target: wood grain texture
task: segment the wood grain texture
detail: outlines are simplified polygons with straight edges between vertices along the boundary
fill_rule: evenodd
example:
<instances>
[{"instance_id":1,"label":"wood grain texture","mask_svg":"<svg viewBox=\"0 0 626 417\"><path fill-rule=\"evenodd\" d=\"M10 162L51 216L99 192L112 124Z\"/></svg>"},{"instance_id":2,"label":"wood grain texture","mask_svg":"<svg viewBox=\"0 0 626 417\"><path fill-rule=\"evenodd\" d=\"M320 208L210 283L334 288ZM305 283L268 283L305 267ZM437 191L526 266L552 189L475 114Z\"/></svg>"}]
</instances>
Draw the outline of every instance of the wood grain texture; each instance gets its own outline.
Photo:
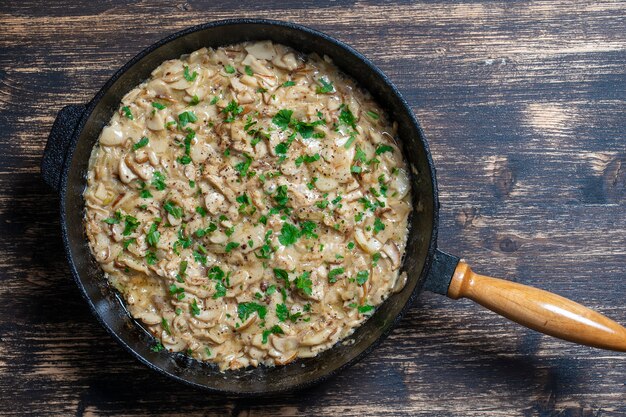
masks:
<instances>
[{"instance_id":1,"label":"wood grain texture","mask_svg":"<svg viewBox=\"0 0 626 417\"><path fill-rule=\"evenodd\" d=\"M391 1L295 1L241 2L92 1L50 2L27 0L0 4L0 324L0 413L8 415L277 415L556 416L626 416L626 355L573 345L526 330L471 304L426 293L389 338L366 359L321 386L279 397L244 400L211 395L181 386L147 370L117 346L91 315L69 275L60 241L58 199L41 181L38 166L54 116L63 105L88 101L112 73L140 50L168 34L194 24L231 17L264 17L295 21L326 32L356 47L388 74L409 101L426 131L437 167L442 207L440 247L467 258L476 271L544 288L583 303L625 324L626 287L624 279L626 242L626 1Z\"/></svg>"}]
</instances>

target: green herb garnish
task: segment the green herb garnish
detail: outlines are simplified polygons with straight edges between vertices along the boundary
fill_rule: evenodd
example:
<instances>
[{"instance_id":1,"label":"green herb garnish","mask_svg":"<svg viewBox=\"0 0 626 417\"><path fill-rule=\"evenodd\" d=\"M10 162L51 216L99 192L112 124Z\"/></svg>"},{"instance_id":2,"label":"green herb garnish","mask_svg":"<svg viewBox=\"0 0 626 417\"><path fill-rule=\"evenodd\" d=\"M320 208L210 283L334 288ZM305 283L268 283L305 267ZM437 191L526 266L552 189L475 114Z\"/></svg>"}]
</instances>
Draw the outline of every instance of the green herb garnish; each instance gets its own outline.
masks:
<instances>
[{"instance_id":1,"label":"green herb garnish","mask_svg":"<svg viewBox=\"0 0 626 417\"><path fill-rule=\"evenodd\" d=\"M283 129L287 129L291 121L291 117L293 114L293 110L281 109L272 119L273 124Z\"/></svg>"},{"instance_id":2,"label":"green herb garnish","mask_svg":"<svg viewBox=\"0 0 626 417\"><path fill-rule=\"evenodd\" d=\"M197 300L195 299L194 298L192 302L190 305L191 314L194 316L196 316L200 314L200 309L197 304Z\"/></svg>"},{"instance_id":3,"label":"green herb garnish","mask_svg":"<svg viewBox=\"0 0 626 417\"><path fill-rule=\"evenodd\" d=\"M331 283L335 283L337 280L337 276L338 276L344 273L345 271L343 267L339 267L341 268L337 268L330 270L330 271L328 275L328 282Z\"/></svg>"},{"instance_id":4,"label":"green herb garnish","mask_svg":"<svg viewBox=\"0 0 626 417\"><path fill-rule=\"evenodd\" d=\"M233 121L234 121L235 117L243 112L243 107L238 104L237 101L233 100L229 102L229 104L222 110L222 114L223 113L227 116L224 122L229 123Z\"/></svg>"},{"instance_id":5,"label":"green herb garnish","mask_svg":"<svg viewBox=\"0 0 626 417\"><path fill-rule=\"evenodd\" d=\"M187 81L192 82L197 78L198 73L195 70L191 75L189 69L189 67L188 66L184 66L184 70L183 75L184 77Z\"/></svg>"},{"instance_id":6,"label":"green herb garnish","mask_svg":"<svg viewBox=\"0 0 626 417\"><path fill-rule=\"evenodd\" d=\"M186 111L184 112L179 114L178 117L178 122L181 128L183 128L189 123L193 123L197 121L197 117L193 111Z\"/></svg>"},{"instance_id":7,"label":"green herb garnish","mask_svg":"<svg viewBox=\"0 0 626 417\"><path fill-rule=\"evenodd\" d=\"M137 143L133 144L132 148L133 150L137 150L148 145L149 141L150 140L146 137L142 137Z\"/></svg>"},{"instance_id":8,"label":"green herb garnish","mask_svg":"<svg viewBox=\"0 0 626 417\"><path fill-rule=\"evenodd\" d=\"M183 209L170 200L167 200L163 205L163 209L164 207L165 211L172 215L174 218L179 219L183 216Z\"/></svg>"},{"instance_id":9,"label":"green herb garnish","mask_svg":"<svg viewBox=\"0 0 626 417\"><path fill-rule=\"evenodd\" d=\"M125 106L121 109L124 114L124 116L130 120L133 120L134 118L132 113L129 107L127 106Z\"/></svg>"},{"instance_id":10,"label":"green herb garnish","mask_svg":"<svg viewBox=\"0 0 626 417\"><path fill-rule=\"evenodd\" d=\"M319 78L318 82L322 85L316 88L316 93L320 94L331 93L334 91L334 87L332 82L325 81L327 80L323 78Z\"/></svg>"},{"instance_id":11,"label":"green herb garnish","mask_svg":"<svg viewBox=\"0 0 626 417\"><path fill-rule=\"evenodd\" d=\"M226 245L225 250L225 252L228 253L240 246L240 244L236 242L230 242Z\"/></svg>"},{"instance_id":12,"label":"green herb garnish","mask_svg":"<svg viewBox=\"0 0 626 417\"><path fill-rule=\"evenodd\" d=\"M381 231L385 230L385 226L383 222L378 218L376 218L374 222L374 233L377 234Z\"/></svg>"},{"instance_id":13,"label":"green herb garnish","mask_svg":"<svg viewBox=\"0 0 626 417\"><path fill-rule=\"evenodd\" d=\"M241 321L247 320L249 316L256 312L260 319L264 319L266 315L267 311L266 307L261 305L254 302L245 302L238 304L238 316Z\"/></svg>"},{"instance_id":14,"label":"green herb garnish","mask_svg":"<svg viewBox=\"0 0 626 417\"><path fill-rule=\"evenodd\" d=\"M369 276L369 272L365 270L357 272L356 281L358 284L359 285L363 285L367 280Z\"/></svg>"},{"instance_id":15,"label":"green herb garnish","mask_svg":"<svg viewBox=\"0 0 626 417\"><path fill-rule=\"evenodd\" d=\"M305 294L310 296L312 293L312 282L310 278L310 272L306 271L296 278L295 283L296 288L300 290Z\"/></svg>"},{"instance_id":16,"label":"green herb garnish","mask_svg":"<svg viewBox=\"0 0 626 417\"><path fill-rule=\"evenodd\" d=\"M371 314L371 313L375 308L374 306L368 305L363 305L358 307L358 312L362 314Z\"/></svg>"},{"instance_id":17,"label":"green herb garnish","mask_svg":"<svg viewBox=\"0 0 626 417\"><path fill-rule=\"evenodd\" d=\"M262 336L262 343L267 343L269 335L272 334L284 334L284 331L277 325L275 325L269 329L263 331Z\"/></svg>"},{"instance_id":18,"label":"green herb garnish","mask_svg":"<svg viewBox=\"0 0 626 417\"><path fill-rule=\"evenodd\" d=\"M171 332L170 327L168 321L164 318L162 318L161 324L165 332L169 335L171 335Z\"/></svg>"},{"instance_id":19,"label":"green herb garnish","mask_svg":"<svg viewBox=\"0 0 626 417\"><path fill-rule=\"evenodd\" d=\"M155 221L150 227L150 228L146 236L146 241L150 246L155 247L156 247L158 243L160 238L160 234L158 230L157 230L159 222Z\"/></svg>"},{"instance_id":20,"label":"green herb garnish","mask_svg":"<svg viewBox=\"0 0 626 417\"><path fill-rule=\"evenodd\" d=\"M287 246L294 244L300 236L300 230L294 225L285 222L282 226L281 233L278 238L279 241L282 245Z\"/></svg>"},{"instance_id":21,"label":"green herb garnish","mask_svg":"<svg viewBox=\"0 0 626 417\"><path fill-rule=\"evenodd\" d=\"M373 111L366 111L366 113L370 118L374 120L378 120L380 118L379 114Z\"/></svg>"},{"instance_id":22,"label":"green herb garnish","mask_svg":"<svg viewBox=\"0 0 626 417\"><path fill-rule=\"evenodd\" d=\"M394 148L392 146L386 145L379 145L375 151L376 155L380 155L387 152L393 152Z\"/></svg>"}]
</instances>

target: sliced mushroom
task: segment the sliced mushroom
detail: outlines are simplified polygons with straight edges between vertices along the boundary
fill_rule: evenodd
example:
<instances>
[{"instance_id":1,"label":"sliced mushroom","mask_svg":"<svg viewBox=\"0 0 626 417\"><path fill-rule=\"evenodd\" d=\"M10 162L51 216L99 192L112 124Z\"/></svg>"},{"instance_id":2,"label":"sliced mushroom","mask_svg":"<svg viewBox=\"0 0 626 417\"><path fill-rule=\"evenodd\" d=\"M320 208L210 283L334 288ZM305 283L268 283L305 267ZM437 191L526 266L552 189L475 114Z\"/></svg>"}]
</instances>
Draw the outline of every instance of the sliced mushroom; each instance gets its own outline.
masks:
<instances>
[{"instance_id":1,"label":"sliced mushroom","mask_svg":"<svg viewBox=\"0 0 626 417\"><path fill-rule=\"evenodd\" d=\"M361 229L356 229L354 237L358 245L365 251L370 254L373 254L380 251L382 244L380 241L373 237L368 240Z\"/></svg>"},{"instance_id":2,"label":"sliced mushroom","mask_svg":"<svg viewBox=\"0 0 626 417\"><path fill-rule=\"evenodd\" d=\"M238 332L242 332L249 328L255 323L256 323L258 317L256 312L255 312L246 319L240 326L236 327L235 328L234 330Z\"/></svg>"},{"instance_id":3,"label":"sliced mushroom","mask_svg":"<svg viewBox=\"0 0 626 417\"><path fill-rule=\"evenodd\" d=\"M383 246L382 251L388 256L391 261L393 269L398 269L400 266L401 257L402 255L394 242L389 241Z\"/></svg>"},{"instance_id":4,"label":"sliced mushroom","mask_svg":"<svg viewBox=\"0 0 626 417\"><path fill-rule=\"evenodd\" d=\"M258 59L272 60L276 55L276 51L271 41L260 41L245 46L246 51L253 56Z\"/></svg>"},{"instance_id":5,"label":"sliced mushroom","mask_svg":"<svg viewBox=\"0 0 626 417\"><path fill-rule=\"evenodd\" d=\"M119 146L125 142L124 134L120 125L116 123L109 126L103 128L99 141L101 145L110 146Z\"/></svg>"},{"instance_id":6,"label":"sliced mushroom","mask_svg":"<svg viewBox=\"0 0 626 417\"><path fill-rule=\"evenodd\" d=\"M138 178L136 174L129 168L125 161L125 158L120 158L118 166L118 174L121 181L126 184L130 183L133 180Z\"/></svg>"},{"instance_id":7,"label":"sliced mushroom","mask_svg":"<svg viewBox=\"0 0 626 417\"><path fill-rule=\"evenodd\" d=\"M155 131L161 131L165 129L164 116L160 112L156 112L149 118L148 119L146 125L150 130Z\"/></svg>"}]
</instances>

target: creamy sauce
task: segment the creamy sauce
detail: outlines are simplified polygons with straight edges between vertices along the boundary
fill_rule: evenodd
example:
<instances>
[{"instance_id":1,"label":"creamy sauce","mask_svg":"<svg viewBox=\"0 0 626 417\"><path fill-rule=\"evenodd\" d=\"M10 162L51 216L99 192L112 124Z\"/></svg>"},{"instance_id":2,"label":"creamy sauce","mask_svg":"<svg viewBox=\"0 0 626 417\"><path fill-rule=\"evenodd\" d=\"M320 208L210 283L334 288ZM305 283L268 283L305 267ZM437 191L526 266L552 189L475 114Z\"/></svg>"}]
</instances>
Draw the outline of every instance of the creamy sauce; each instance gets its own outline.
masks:
<instances>
[{"instance_id":1,"label":"creamy sauce","mask_svg":"<svg viewBox=\"0 0 626 417\"><path fill-rule=\"evenodd\" d=\"M223 370L252 366L285 364L299 357L313 357L350 335L393 292L402 289L405 279L399 273L407 236L407 218L412 206L407 169L394 139L396 128L372 98L324 57L304 56L287 47L266 41L198 51L164 63L153 71L150 78L128 93L102 133L91 155L86 199L85 226L92 252L111 284L121 292L131 314L143 323L159 341L153 349L187 353L198 360L216 363Z\"/></svg>"}]
</instances>

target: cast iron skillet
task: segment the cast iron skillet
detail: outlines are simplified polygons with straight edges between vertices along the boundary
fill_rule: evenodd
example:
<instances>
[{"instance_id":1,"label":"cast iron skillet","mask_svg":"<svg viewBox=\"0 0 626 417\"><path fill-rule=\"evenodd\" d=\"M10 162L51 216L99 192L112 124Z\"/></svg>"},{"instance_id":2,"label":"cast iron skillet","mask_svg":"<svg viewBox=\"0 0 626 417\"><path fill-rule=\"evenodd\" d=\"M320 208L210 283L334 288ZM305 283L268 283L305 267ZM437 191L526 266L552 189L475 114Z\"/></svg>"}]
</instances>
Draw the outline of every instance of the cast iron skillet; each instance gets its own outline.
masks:
<instances>
[{"instance_id":1,"label":"cast iron skillet","mask_svg":"<svg viewBox=\"0 0 626 417\"><path fill-rule=\"evenodd\" d=\"M293 23L255 19L235 19L199 25L169 36L141 52L112 76L89 104L67 106L60 111L51 131L42 162L42 173L45 181L59 192L63 240L69 264L75 280L96 317L118 342L148 367L189 385L225 393L250 395L270 393L301 388L318 382L359 360L387 334L423 288L455 298L466 296L512 319L543 332L581 343L618 350L626 351L626 330L614 322L575 303L549 293L501 280L476 275L458 258L439 251L436 244L439 206L434 166L423 132L409 106L389 79L359 52L327 35ZM296 361L285 366L270 368L265 367L220 373L214 368L178 354L150 351L155 339L130 317L117 293L108 286L101 270L90 254L82 222L84 206L83 193L89 156L101 130L116 110L123 95L149 76L151 71L164 61L204 47L216 47L251 40L265 39L288 45L304 53L316 52L331 57L338 67L365 87L399 125L398 133L404 155L412 169L411 179L415 208L410 218L410 230L403 268L409 278L404 290L390 297L354 334L352 344L340 344L314 358Z\"/></svg>"}]
</instances>

